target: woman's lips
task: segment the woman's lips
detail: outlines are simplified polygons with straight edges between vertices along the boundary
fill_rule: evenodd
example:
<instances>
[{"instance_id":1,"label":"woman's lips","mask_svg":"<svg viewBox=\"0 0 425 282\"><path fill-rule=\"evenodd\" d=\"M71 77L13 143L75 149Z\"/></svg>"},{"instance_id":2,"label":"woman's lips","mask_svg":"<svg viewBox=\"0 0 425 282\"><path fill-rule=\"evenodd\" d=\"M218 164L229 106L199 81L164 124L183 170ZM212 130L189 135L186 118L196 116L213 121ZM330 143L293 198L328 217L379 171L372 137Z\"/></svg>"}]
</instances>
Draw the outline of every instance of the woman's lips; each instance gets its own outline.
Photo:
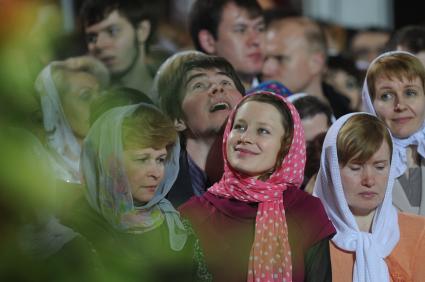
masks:
<instances>
[{"instance_id":1,"label":"woman's lips","mask_svg":"<svg viewBox=\"0 0 425 282\"><path fill-rule=\"evenodd\" d=\"M360 195L360 196L364 198L369 199L373 198L378 195L377 194L376 192L362 192L358 194Z\"/></svg>"},{"instance_id":2,"label":"woman's lips","mask_svg":"<svg viewBox=\"0 0 425 282\"><path fill-rule=\"evenodd\" d=\"M405 117L401 118L398 118L392 119L393 123L395 123L399 125L403 125L409 122L412 118L410 117Z\"/></svg>"},{"instance_id":3,"label":"woman's lips","mask_svg":"<svg viewBox=\"0 0 425 282\"><path fill-rule=\"evenodd\" d=\"M240 156L251 156L259 154L248 149L242 148L235 148L235 152Z\"/></svg>"}]
</instances>

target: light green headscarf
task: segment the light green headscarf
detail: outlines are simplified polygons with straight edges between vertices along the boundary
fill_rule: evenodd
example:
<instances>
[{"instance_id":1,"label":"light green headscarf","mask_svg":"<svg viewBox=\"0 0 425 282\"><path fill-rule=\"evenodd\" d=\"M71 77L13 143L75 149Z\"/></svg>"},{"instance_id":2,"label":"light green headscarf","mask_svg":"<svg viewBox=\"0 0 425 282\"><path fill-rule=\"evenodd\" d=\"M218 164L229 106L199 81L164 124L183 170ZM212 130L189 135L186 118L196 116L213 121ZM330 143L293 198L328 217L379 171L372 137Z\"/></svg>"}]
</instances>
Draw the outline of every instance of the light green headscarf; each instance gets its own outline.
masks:
<instances>
[{"instance_id":1,"label":"light green headscarf","mask_svg":"<svg viewBox=\"0 0 425 282\"><path fill-rule=\"evenodd\" d=\"M133 200L129 183L124 167L123 159L122 126L124 119L130 116L138 109L149 108L160 111L152 105L142 103L135 105L119 107L110 110L101 116L93 125L84 141L81 160L81 170L84 176L86 185L86 196L89 204L118 230L131 233L143 233L155 229L164 223L164 218L168 226L170 245L173 250L181 250L187 239L187 234L178 213L169 201L165 197L171 188L177 176L179 168L179 161L180 145L178 139L165 165L165 174L153 198L147 203L141 206L136 206Z\"/></svg>"}]
</instances>

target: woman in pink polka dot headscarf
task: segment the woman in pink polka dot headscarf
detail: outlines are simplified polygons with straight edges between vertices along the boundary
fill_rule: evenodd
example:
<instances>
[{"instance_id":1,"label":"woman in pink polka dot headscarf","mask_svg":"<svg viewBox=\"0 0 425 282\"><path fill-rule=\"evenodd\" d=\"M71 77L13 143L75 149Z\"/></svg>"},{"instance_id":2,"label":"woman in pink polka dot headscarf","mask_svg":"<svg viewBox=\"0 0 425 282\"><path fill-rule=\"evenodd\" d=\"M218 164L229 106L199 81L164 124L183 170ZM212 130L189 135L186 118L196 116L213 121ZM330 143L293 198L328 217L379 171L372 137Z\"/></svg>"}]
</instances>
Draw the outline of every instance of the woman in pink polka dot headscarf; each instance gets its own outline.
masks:
<instances>
[{"instance_id":1,"label":"woman in pink polka dot headscarf","mask_svg":"<svg viewBox=\"0 0 425 282\"><path fill-rule=\"evenodd\" d=\"M298 189L302 183L305 163L305 144L303 128L298 114L294 107L282 97L269 92L257 92L244 98L230 116L225 130L223 143L224 173L220 181L208 189L204 195L192 198L180 208L183 216L190 219L200 240L208 267L215 281L331 281L331 274L328 241L335 231L319 200Z\"/></svg>"}]
</instances>

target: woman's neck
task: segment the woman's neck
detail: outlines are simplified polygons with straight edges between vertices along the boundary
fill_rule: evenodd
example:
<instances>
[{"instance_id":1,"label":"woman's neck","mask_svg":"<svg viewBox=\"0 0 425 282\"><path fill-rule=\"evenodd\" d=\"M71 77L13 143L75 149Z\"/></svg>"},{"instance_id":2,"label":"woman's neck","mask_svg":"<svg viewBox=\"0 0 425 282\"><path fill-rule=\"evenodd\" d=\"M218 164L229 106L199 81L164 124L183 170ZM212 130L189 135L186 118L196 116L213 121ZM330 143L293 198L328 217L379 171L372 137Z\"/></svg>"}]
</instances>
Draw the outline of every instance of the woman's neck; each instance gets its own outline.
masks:
<instances>
[{"instance_id":1,"label":"woman's neck","mask_svg":"<svg viewBox=\"0 0 425 282\"><path fill-rule=\"evenodd\" d=\"M376 210L374 210L369 213L365 215L354 215L355 219L360 230L361 231L370 233L371 231L372 224L375 213Z\"/></svg>"}]
</instances>

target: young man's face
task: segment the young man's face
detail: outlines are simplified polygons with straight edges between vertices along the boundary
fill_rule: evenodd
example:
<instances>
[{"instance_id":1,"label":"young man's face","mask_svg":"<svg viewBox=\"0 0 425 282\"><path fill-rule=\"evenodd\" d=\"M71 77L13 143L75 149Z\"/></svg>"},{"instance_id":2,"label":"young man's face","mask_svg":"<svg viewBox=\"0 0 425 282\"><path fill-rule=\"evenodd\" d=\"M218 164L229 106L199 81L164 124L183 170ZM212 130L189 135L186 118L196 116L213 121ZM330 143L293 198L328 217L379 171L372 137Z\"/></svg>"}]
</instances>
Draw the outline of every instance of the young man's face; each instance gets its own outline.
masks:
<instances>
[{"instance_id":1,"label":"young man's face","mask_svg":"<svg viewBox=\"0 0 425 282\"><path fill-rule=\"evenodd\" d=\"M210 136L218 134L227 118L229 114L243 96L236 87L232 79L223 72L218 69L193 69L186 74L185 84L183 88L186 93L181 105L184 117L185 128L195 137Z\"/></svg>"},{"instance_id":2,"label":"young man's face","mask_svg":"<svg viewBox=\"0 0 425 282\"><path fill-rule=\"evenodd\" d=\"M230 2L223 7L221 18L217 31L217 38L214 43L215 54L228 60L233 66L238 73L252 75L257 75L261 70L263 62L264 30L265 29L264 20L262 16L251 18L248 12L245 8L239 7L234 3Z\"/></svg>"},{"instance_id":3,"label":"young man's face","mask_svg":"<svg viewBox=\"0 0 425 282\"><path fill-rule=\"evenodd\" d=\"M106 65L112 76L119 77L124 74L132 67L134 62L137 60L139 52L138 47L136 33L135 29L127 19L119 14L117 10L113 10L104 20L90 26L85 27L85 32L87 40L87 46L90 53L95 57L101 60Z\"/></svg>"}]
</instances>

